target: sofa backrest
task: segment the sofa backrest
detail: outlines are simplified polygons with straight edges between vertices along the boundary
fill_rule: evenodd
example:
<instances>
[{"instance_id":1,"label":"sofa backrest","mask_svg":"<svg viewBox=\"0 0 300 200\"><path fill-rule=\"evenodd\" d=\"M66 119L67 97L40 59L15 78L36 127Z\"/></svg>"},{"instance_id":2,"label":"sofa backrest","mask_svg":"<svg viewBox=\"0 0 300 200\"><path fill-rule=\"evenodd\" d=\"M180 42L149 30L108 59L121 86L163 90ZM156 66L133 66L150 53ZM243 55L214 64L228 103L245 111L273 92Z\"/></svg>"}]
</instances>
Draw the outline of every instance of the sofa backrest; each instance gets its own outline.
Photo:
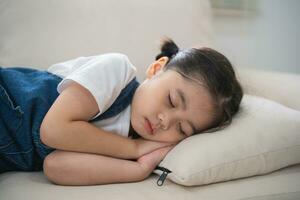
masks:
<instances>
[{"instance_id":1,"label":"sofa backrest","mask_svg":"<svg viewBox=\"0 0 300 200\"><path fill-rule=\"evenodd\" d=\"M290 73L275 71L269 71L253 69L243 68L237 69L237 75L243 87L245 93L263 97L274 100L282 104L294 109L300 110L300 74L294 74Z\"/></svg>"},{"instance_id":2,"label":"sofa backrest","mask_svg":"<svg viewBox=\"0 0 300 200\"><path fill-rule=\"evenodd\" d=\"M31 66L37 68L45 69L51 64L81 56L95 55L110 52L118 52L126 54L138 69L138 78L142 79L148 66L159 52L159 42L161 37L165 35L171 37L178 43L179 47L204 46L211 44L212 40L211 15L209 0L168 0L152 1L130 0L37 0L1 0L0 7L0 66Z\"/></svg>"}]
</instances>

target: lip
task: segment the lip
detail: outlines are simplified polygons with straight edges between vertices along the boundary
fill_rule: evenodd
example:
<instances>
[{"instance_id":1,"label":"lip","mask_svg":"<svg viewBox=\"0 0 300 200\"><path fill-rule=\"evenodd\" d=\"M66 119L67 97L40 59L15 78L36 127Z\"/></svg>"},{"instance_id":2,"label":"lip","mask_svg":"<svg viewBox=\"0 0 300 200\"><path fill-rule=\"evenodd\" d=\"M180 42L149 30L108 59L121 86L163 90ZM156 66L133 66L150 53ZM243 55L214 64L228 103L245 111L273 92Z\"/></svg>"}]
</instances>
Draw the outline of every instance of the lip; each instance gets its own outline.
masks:
<instances>
[{"instance_id":1,"label":"lip","mask_svg":"<svg viewBox=\"0 0 300 200\"><path fill-rule=\"evenodd\" d=\"M146 117L145 120L145 125L144 125L147 131L150 135L153 135L153 129L150 122Z\"/></svg>"}]
</instances>

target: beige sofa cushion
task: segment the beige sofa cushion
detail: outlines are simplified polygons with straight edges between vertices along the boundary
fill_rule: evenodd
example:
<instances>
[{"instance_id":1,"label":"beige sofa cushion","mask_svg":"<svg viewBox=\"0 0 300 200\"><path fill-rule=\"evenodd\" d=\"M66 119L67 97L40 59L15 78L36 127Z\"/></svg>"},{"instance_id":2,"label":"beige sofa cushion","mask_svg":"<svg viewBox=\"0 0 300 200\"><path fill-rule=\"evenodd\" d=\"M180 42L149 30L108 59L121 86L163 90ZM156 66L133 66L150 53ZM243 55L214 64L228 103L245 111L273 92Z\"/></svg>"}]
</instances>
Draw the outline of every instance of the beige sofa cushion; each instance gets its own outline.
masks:
<instances>
[{"instance_id":1,"label":"beige sofa cushion","mask_svg":"<svg viewBox=\"0 0 300 200\"><path fill-rule=\"evenodd\" d=\"M156 185L157 176L153 174L148 178L140 182L112 184L92 186L62 186L51 184L41 172L35 172L31 173L25 172L13 172L5 173L0 175L0 200L41 200L41 198L44 200L73 200L94 199L101 200L105 199L112 200L280 200L298 200L300 196L299 179L300 181L300 164L297 166L286 168L270 174L232 181L202 186L185 187L166 180L162 188Z\"/></svg>"},{"instance_id":2,"label":"beige sofa cushion","mask_svg":"<svg viewBox=\"0 0 300 200\"><path fill-rule=\"evenodd\" d=\"M238 77L242 84L244 89L245 93L253 95L260 96L271 99L291 108L295 109L300 110L300 74L294 74L285 72L273 71L262 70L247 68L238 68L237 71Z\"/></svg>"},{"instance_id":3,"label":"beige sofa cushion","mask_svg":"<svg viewBox=\"0 0 300 200\"><path fill-rule=\"evenodd\" d=\"M242 101L240 110L233 120L232 124L226 128L216 132L197 135L188 138L184 140L172 149L160 164L161 167L164 167L172 171L167 177L176 183L188 186L207 184L268 173L293 164L300 163L300 112L284 106L276 102L260 97L248 95L244 95ZM162 174L157 169L155 173Z\"/></svg>"}]
</instances>

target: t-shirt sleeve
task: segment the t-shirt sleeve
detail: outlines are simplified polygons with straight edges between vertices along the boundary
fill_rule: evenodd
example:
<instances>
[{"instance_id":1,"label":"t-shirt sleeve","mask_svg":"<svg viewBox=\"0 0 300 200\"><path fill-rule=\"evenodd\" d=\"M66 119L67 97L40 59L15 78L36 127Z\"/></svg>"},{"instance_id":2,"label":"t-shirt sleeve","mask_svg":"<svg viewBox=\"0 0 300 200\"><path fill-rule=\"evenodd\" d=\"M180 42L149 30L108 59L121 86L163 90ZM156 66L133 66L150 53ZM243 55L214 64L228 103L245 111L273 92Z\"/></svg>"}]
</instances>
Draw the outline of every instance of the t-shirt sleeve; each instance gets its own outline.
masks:
<instances>
[{"instance_id":1,"label":"t-shirt sleeve","mask_svg":"<svg viewBox=\"0 0 300 200\"><path fill-rule=\"evenodd\" d=\"M136 69L131 63L126 55L117 53L111 53L109 54L104 54L97 56L95 56L91 59L85 61L87 62L82 62L82 65L76 67L76 70L71 73L64 78L59 84L57 89L60 94L72 81L74 81L86 88L92 94L96 101L98 105L100 111L95 117L106 111L113 103L121 92L122 89L135 77L136 73ZM78 66L78 62L73 62L76 63Z\"/></svg>"},{"instance_id":2,"label":"t-shirt sleeve","mask_svg":"<svg viewBox=\"0 0 300 200\"><path fill-rule=\"evenodd\" d=\"M72 72L74 71L81 66L85 64L93 59L94 59L98 56L90 56L88 57L80 57L70 60L54 64L53 65L49 67L47 71L48 71L57 75L61 77L65 77L66 76Z\"/></svg>"}]
</instances>

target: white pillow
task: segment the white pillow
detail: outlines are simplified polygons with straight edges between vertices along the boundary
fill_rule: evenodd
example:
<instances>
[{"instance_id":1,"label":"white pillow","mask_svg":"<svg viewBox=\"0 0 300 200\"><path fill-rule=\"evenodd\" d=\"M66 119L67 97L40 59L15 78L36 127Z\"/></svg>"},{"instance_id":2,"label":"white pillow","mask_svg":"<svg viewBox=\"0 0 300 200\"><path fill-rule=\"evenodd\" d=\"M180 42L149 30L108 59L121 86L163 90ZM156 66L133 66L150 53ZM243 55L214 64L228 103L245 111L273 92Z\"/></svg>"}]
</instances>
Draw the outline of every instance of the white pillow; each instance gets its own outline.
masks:
<instances>
[{"instance_id":1,"label":"white pillow","mask_svg":"<svg viewBox=\"0 0 300 200\"><path fill-rule=\"evenodd\" d=\"M224 129L213 133L208 133L196 135L188 138L184 140L171 150L159 166L173 171L166 177L179 184L187 186L200 185L207 184L268 173L293 164L300 163L300 112L284 106L276 102L260 97L248 95L244 95L241 104L240 110L234 118L231 125ZM163 173L159 170L153 171L158 174Z\"/></svg>"}]
</instances>

